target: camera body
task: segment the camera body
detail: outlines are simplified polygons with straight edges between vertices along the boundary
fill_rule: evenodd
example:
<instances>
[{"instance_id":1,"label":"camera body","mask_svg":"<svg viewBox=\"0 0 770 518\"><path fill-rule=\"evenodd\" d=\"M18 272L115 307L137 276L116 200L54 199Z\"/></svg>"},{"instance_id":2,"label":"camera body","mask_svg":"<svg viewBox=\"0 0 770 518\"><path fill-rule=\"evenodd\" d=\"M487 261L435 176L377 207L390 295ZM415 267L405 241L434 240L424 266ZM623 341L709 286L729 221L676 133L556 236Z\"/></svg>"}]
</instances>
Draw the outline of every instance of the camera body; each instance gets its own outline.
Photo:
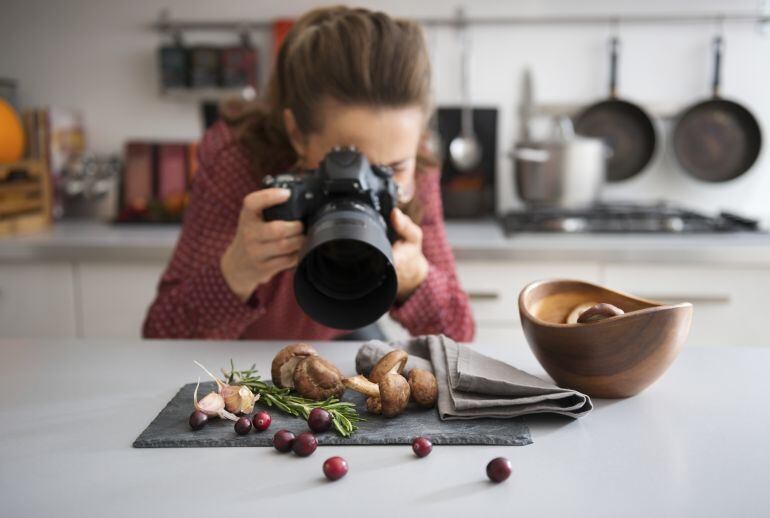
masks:
<instances>
[{"instance_id":1,"label":"camera body","mask_svg":"<svg viewBox=\"0 0 770 518\"><path fill-rule=\"evenodd\" d=\"M383 166L371 165L365 156L352 147L335 147L327 155L317 169L296 173L284 173L274 176L266 176L263 182L264 188L287 188L291 193L289 199L283 203L263 210L263 216L266 221L277 220L302 220L307 231L321 213L334 210L348 205L371 208L380 216L388 231L388 236L393 237L390 222L390 212L396 207L398 196L398 186L393 179L392 169Z\"/></svg>"},{"instance_id":2,"label":"camera body","mask_svg":"<svg viewBox=\"0 0 770 518\"><path fill-rule=\"evenodd\" d=\"M370 164L365 156L351 147L332 149L316 169L297 174L289 173L266 177L262 185L289 189L291 194L287 202L263 210L264 220L301 220L304 224L306 237L294 275L294 292L297 303L312 319L328 327L345 330L354 330L373 323L389 310L395 300L397 291L397 277L392 254L392 245L396 236L390 221L390 215L398 200L398 188L390 168Z\"/></svg>"}]
</instances>

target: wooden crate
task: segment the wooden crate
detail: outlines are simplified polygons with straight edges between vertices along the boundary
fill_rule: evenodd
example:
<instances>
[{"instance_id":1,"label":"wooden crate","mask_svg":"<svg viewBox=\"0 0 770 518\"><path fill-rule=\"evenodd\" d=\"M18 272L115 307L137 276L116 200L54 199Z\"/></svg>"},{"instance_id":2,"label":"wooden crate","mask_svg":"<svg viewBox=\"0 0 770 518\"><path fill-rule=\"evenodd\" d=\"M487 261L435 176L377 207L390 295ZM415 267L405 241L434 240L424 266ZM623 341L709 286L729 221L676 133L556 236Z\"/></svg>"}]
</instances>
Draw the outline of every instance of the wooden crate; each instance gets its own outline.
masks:
<instances>
[{"instance_id":1,"label":"wooden crate","mask_svg":"<svg viewBox=\"0 0 770 518\"><path fill-rule=\"evenodd\" d=\"M0 236L14 235L32 233L48 229L52 221L52 186L49 170L46 162L42 160L24 160L5 164L0 163Z\"/></svg>"}]
</instances>

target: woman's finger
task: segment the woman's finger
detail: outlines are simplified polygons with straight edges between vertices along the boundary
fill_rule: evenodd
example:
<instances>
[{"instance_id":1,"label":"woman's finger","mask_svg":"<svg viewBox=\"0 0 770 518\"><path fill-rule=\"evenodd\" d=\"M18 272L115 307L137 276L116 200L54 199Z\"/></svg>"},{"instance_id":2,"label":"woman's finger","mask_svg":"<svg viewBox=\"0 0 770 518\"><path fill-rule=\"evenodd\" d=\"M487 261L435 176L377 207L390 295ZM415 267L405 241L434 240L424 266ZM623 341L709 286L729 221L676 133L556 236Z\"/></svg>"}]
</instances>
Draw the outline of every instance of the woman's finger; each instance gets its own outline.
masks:
<instances>
[{"instance_id":1,"label":"woman's finger","mask_svg":"<svg viewBox=\"0 0 770 518\"><path fill-rule=\"evenodd\" d=\"M253 192L246 196L243 201L243 210L249 214L261 219L263 210L287 201L291 194L290 189L278 188L269 188Z\"/></svg>"},{"instance_id":2,"label":"woman's finger","mask_svg":"<svg viewBox=\"0 0 770 518\"><path fill-rule=\"evenodd\" d=\"M277 220L268 222L261 223L255 231L255 240L266 242L302 235L303 229L303 225L301 221L291 221Z\"/></svg>"},{"instance_id":3,"label":"woman's finger","mask_svg":"<svg viewBox=\"0 0 770 518\"><path fill-rule=\"evenodd\" d=\"M255 255L261 260L267 260L273 258L296 253L300 250L305 241L305 235L299 235L266 242L259 244L259 252Z\"/></svg>"},{"instance_id":4,"label":"woman's finger","mask_svg":"<svg viewBox=\"0 0 770 518\"><path fill-rule=\"evenodd\" d=\"M405 214L399 209L397 208L393 210L391 217L394 229L401 238L410 243L421 244L422 238L422 229L416 224Z\"/></svg>"},{"instance_id":5,"label":"woman's finger","mask_svg":"<svg viewBox=\"0 0 770 518\"><path fill-rule=\"evenodd\" d=\"M299 254L295 253L294 254L286 255L272 258L267 260L262 263L265 272L271 277L280 272L295 267L298 262Z\"/></svg>"}]
</instances>

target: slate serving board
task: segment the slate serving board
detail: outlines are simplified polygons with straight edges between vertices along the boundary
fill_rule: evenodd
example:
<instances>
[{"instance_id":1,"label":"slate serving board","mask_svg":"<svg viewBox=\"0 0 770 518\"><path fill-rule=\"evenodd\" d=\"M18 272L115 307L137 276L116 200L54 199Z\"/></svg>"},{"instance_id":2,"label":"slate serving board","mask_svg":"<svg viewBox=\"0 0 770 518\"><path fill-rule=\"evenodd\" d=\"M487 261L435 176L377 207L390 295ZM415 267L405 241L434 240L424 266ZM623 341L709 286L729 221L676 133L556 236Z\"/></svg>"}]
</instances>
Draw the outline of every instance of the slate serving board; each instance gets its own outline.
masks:
<instances>
[{"instance_id":1,"label":"slate serving board","mask_svg":"<svg viewBox=\"0 0 770 518\"><path fill-rule=\"evenodd\" d=\"M440 421L436 409L426 410L409 407L405 413L395 418L388 419L365 412L364 397L348 390L342 400L355 402L364 421L359 424L359 429L350 437L345 438L332 431L317 435L319 445L368 445L411 444L413 437L428 436L435 445L526 445L532 443L529 428L521 418ZM165 407L135 441L132 446L140 448L272 446L272 437L276 430L287 429L297 434L309 430L304 419L289 416L276 409L257 404L255 411L265 408L273 419L268 431L239 436L234 432L233 422L221 419L213 419L201 430L193 431L189 428L188 419L193 409L192 401L195 384L191 383L183 386ZM202 383L198 394L199 398L215 389L215 383Z\"/></svg>"}]
</instances>

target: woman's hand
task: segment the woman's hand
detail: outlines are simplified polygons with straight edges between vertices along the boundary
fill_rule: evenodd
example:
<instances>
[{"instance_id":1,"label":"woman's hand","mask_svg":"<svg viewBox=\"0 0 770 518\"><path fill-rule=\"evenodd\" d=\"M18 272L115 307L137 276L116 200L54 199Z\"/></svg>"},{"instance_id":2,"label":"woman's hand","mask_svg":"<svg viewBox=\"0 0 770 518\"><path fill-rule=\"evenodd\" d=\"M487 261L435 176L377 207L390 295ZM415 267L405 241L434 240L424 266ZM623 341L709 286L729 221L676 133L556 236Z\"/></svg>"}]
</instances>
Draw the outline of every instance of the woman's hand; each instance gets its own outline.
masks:
<instances>
[{"instance_id":1,"label":"woman's hand","mask_svg":"<svg viewBox=\"0 0 770 518\"><path fill-rule=\"evenodd\" d=\"M404 302L420 285L428 275L429 264L422 252L422 229L405 214L397 208L391 212L391 222L396 233L402 238L394 243L392 248L398 283L397 296L397 302Z\"/></svg>"},{"instance_id":2,"label":"woman's hand","mask_svg":"<svg viewBox=\"0 0 770 518\"><path fill-rule=\"evenodd\" d=\"M298 253L304 242L302 223L298 221L264 221L262 211L267 208L285 202L291 193L287 189L272 188L253 192L244 198L236 234L220 261L220 268L227 283L233 292L245 302L258 286L267 282L278 273L296 266L298 259Z\"/></svg>"}]
</instances>

